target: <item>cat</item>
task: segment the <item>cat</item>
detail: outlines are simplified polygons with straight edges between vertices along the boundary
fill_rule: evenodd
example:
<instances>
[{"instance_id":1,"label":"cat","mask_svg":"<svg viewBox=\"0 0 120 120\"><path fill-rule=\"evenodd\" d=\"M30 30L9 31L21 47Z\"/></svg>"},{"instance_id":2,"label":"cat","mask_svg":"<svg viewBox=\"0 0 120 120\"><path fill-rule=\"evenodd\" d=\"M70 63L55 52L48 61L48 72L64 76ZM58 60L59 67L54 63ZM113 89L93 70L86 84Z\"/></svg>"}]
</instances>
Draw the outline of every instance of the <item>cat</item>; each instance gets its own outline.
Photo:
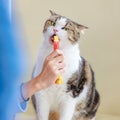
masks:
<instances>
[{"instance_id":1,"label":"cat","mask_svg":"<svg viewBox=\"0 0 120 120\"><path fill-rule=\"evenodd\" d=\"M88 27L79 24L71 20L52 11L50 11L51 14L49 19L46 20L43 31L44 39L40 47L37 61L33 73L33 77L37 76L41 71L43 64L44 61L47 55L53 50L53 46L50 43L50 37L54 35L54 29L58 30L57 31L56 34L60 39L60 49L63 51L65 60L66 66L65 72L62 74L63 80L64 83L60 85L55 84L48 88L40 91L36 93L36 94L32 96L32 100L37 114L37 119L40 120L95 120L96 113L98 109L100 102L100 98L99 94L96 89L95 84L94 73L89 63L80 55L79 42L80 35L81 31L88 28Z\"/></svg>"}]
</instances>

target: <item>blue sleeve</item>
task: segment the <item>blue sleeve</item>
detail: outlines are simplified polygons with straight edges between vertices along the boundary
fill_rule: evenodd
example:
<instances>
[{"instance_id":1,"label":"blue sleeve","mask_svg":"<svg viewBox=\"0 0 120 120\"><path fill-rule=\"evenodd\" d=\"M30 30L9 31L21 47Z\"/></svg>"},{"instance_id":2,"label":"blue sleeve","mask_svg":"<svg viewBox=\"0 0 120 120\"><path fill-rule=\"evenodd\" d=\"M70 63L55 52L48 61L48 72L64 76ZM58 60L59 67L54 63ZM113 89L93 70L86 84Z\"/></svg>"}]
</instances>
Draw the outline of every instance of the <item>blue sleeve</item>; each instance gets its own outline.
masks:
<instances>
[{"instance_id":1,"label":"blue sleeve","mask_svg":"<svg viewBox=\"0 0 120 120\"><path fill-rule=\"evenodd\" d=\"M18 109L17 107L17 112L26 112L26 111L28 107L28 101L26 101L20 102L18 99L18 105L17 103Z\"/></svg>"},{"instance_id":2,"label":"blue sleeve","mask_svg":"<svg viewBox=\"0 0 120 120\"><path fill-rule=\"evenodd\" d=\"M28 100L24 100L21 95L21 90L22 82L19 86L18 84L17 95L20 97L17 97L17 106L16 110L17 114L19 112L26 112L27 111L29 99ZM21 103L20 99L21 97L22 101Z\"/></svg>"},{"instance_id":3,"label":"blue sleeve","mask_svg":"<svg viewBox=\"0 0 120 120\"><path fill-rule=\"evenodd\" d=\"M18 80L20 80L23 76L24 72L26 68L26 65L28 62L26 51L25 47L22 46L25 45L25 41L23 42L19 34L17 26L16 25L12 23L17 23L15 22L10 22L7 10L7 8L3 2L8 0L0 0L0 120L12 120L11 118L16 112L16 110L21 112L26 111L27 107L27 103L18 103L17 98L18 100L17 90L17 86Z\"/></svg>"}]
</instances>

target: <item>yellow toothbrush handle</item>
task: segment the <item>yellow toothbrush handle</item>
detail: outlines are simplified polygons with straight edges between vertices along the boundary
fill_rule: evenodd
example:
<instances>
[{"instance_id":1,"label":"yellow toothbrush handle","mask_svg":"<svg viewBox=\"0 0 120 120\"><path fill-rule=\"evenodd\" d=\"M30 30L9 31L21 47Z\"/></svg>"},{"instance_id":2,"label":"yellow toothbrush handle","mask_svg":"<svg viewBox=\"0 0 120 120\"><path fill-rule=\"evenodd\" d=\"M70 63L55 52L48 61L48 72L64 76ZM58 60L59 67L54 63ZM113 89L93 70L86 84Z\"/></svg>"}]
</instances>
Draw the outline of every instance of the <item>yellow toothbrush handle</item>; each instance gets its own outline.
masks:
<instances>
[{"instance_id":1,"label":"yellow toothbrush handle","mask_svg":"<svg viewBox=\"0 0 120 120\"><path fill-rule=\"evenodd\" d=\"M59 39L57 35L55 35L54 38L54 50L59 49ZM62 76L60 75L59 75L57 80L54 82L57 84L62 84L63 82Z\"/></svg>"},{"instance_id":2,"label":"yellow toothbrush handle","mask_svg":"<svg viewBox=\"0 0 120 120\"><path fill-rule=\"evenodd\" d=\"M54 82L57 84L63 84L63 80L61 75L59 75L57 80Z\"/></svg>"}]
</instances>

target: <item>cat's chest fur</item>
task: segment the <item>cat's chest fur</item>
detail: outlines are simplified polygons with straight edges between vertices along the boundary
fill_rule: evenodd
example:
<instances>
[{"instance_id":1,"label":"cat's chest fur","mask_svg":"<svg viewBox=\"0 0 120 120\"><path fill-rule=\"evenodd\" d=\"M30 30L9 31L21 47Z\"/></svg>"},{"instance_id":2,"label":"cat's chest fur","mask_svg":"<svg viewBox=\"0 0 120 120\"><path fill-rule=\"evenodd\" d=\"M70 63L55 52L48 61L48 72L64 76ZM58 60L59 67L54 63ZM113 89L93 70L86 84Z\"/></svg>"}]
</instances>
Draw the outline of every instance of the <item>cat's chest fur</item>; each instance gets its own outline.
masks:
<instances>
[{"instance_id":1,"label":"cat's chest fur","mask_svg":"<svg viewBox=\"0 0 120 120\"><path fill-rule=\"evenodd\" d=\"M74 47L70 48L69 47L66 49L62 49L64 56L65 63L66 65L64 73L62 74L63 80L64 83L61 85L57 85L55 84L48 88L44 90L40 91L36 94L36 97L38 97L42 95L43 96L45 97L43 98L49 99L49 103L51 107L51 109L55 109L59 107L58 106L61 102L66 100L69 96L70 97L67 93L66 95L67 87L67 82L69 79L73 74L74 73L79 69L79 64L81 60L80 55L80 53L79 48L77 43ZM36 68L34 72L34 76L37 76L41 71L43 64L44 61L47 55L51 53L49 52L52 52L52 47L50 47L46 49L44 45L41 45L40 50L39 48L39 53L36 65ZM56 103L58 104L55 104Z\"/></svg>"}]
</instances>

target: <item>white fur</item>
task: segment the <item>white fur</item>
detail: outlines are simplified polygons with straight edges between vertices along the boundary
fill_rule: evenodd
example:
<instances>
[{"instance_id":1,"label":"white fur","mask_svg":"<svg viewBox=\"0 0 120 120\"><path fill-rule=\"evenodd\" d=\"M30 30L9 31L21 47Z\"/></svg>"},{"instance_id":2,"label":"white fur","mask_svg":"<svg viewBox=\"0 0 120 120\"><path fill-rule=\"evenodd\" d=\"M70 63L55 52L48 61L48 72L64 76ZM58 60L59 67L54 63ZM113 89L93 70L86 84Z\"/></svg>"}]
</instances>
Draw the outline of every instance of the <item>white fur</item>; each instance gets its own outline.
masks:
<instances>
[{"instance_id":1,"label":"white fur","mask_svg":"<svg viewBox=\"0 0 120 120\"><path fill-rule=\"evenodd\" d=\"M88 90L87 86L84 86L84 89L80 96L81 97L75 98L77 99L72 98L69 94L66 93L66 83L69 77L71 77L72 73L76 72L76 69L77 71L79 65L79 61L81 61L79 49L79 45L78 44L72 45L68 39L67 41L68 35L67 37L67 32L62 30L61 27L63 27L66 23L66 19L63 18L63 19L58 20L56 26L54 27L50 26L44 34L44 39L42 44L39 50L38 58L36 64L35 70L33 75L34 77L38 75L40 73L43 66L43 63L47 55L52 52L53 48L49 41L50 36L53 35L53 28L57 29L58 30L57 35L59 36L60 40L60 49L63 51L65 59L66 67L65 72L62 74L63 78L64 84L60 85L54 85L44 90L40 91L35 94L37 106L37 112L38 120L48 120L49 112L50 110L54 110L59 112L60 114L60 120L71 120L74 112L75 106L77 102L77 101L81 101L85 99L87 90Z\"/></svg>"},{"instance_id":2,"label":"white fur","mask_svg":"<svg viewBox=\"0 0 120 120\"><path fill-rule=\"evenodd\" d=\"M95 120L95 117L94 117L90 120Z\"/></svg>"}]
</instances>

